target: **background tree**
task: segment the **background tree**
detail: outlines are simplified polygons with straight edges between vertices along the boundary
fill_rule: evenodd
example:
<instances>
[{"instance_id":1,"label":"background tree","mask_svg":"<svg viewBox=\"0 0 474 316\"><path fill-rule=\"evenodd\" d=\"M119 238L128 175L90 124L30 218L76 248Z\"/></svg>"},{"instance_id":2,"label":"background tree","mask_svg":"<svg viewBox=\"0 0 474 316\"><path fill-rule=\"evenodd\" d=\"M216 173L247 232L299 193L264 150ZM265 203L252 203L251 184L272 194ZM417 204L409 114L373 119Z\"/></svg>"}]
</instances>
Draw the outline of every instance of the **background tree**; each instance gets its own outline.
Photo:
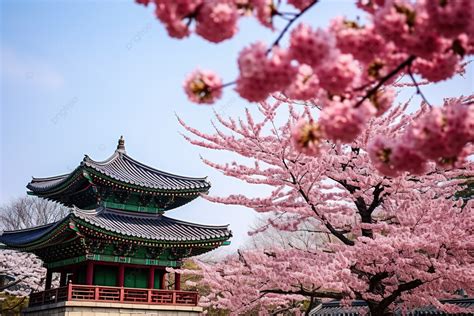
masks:
<instances>
[{"instance_id":1,"label":"background tree","mask_svg":"<svg viewBox=\"0 0 474 316\"><path fill-rule=\"evenodd\" d=\"M42 266L42 261L33 254L4 249L0 249L0 275L3 276L3 281L0 287L0 292L4 291L11 295L18 296L26 296L32 291L37 291L43 289L46 270ZM22 197L0 207L0 228L3 230L13 230L30 228L35 226L44 225L59 220L68 214L68 209L60 204L36 197Z\"/></svg>"},{"instance_id":2,"label":"background tree","mask_svg":"<svg viewBox=\"0 0 474 316\"><path fill-rule=\"evenodd\" d=\"M203 159L205 163L227 175L254 185L264 185L273 188L269 195L255 198L237 194L225 197L205 197L214 202L246 206L258 212L270 214L265 225L286 232L295 232L310 223L316 231L332 236L321 243L310 243L306 249L276 246L270 248L241 251L214 265L201 264L203 282L212 291L203 299L204 303L239 314L257 309L263 312L275 307L288 309L296 301L336 298L346 303L355 298L367 301L372 316L390 313L398 304L405 308L431 304L446 311L455 312L456 307L440 303L439 299L451 298L460 287L470 295L474 295L474 251L474 209L472 200L465 203L454 195L466 185L464 177L473 175L473 165L469 161L455 168L444 168L434 162L417 160L407 148L403 160L417 175L388 167L393 151L373 149L381 137L390 138L411 131L413 121L431 114L430 108L424 107L411 115L404 114L406 104L395 107L383 116L369 120L367 129L349 145L322 140L317 137L319 129L310 124L298 128L298 133L293 132L303 116L309 121L319 110L313 106L288 103L278 101L260 104L258 117L246 112L246 118L237 120L216 117L220 125L215 134L203 133L181 122L194 137L185 136L192 144L206 148L231 152L252 160L254 164L243 164L238 162L218 163ZM391 175L380 174L372 163L384 165ZM445 110L460 100L448 100L441 110ZM472 154L473 146L466 146L467 154ZM304 151L299 147L305 142ZM296 313L300 307L291 310Z\"/></svg>"},{"instance_id":3,"label":"background tree","mask_svg":"<svg viewBox=\"0 0 474 316\"><path fill-rule=\"evenodd\" d=\"M277 217L277 221L285 221L285 216L281 214L274 214L270 213L263 216L259 217L251 228L249 233L250 237L249 239L242 248L245 249L258 249L262 250L271 249L275 247L286 249L292 249L307 250L312 248L316 245L323 245L330 240L331 235L324 231L318 229L318 223L313 219L308 219L307 221L303 222L293 231L282 230L272 225Z\"/></svg>"},{"instance_id":4,"label":"background tree","mask_svg":"<svg viewBox=\"0 0 474 316\"><path fill-rule=\"evenodd\" d=\"M46 224L54 222L62 218L68 214L68 209L60 204L36 197L20 197L0 207L0 229L5 230L14 230L23 229Z\"/></svg>"}]
</instances>

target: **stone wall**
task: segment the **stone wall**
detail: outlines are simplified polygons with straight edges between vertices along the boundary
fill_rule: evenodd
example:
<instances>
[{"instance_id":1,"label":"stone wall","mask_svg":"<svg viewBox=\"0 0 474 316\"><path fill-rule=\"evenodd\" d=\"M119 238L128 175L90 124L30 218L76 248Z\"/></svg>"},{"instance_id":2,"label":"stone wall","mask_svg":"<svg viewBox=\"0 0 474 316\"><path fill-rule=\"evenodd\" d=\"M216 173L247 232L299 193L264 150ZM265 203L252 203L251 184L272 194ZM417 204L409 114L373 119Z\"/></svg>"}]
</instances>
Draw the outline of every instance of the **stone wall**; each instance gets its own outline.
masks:
<instances>
[{"instance_id":1,"label":"stone wall","mask_svg":"<svg viewBox=\"0 0 474 316\"><path fill-rule=\"evenodd\" d=\"M129 304L92 302L66 301L47 305L31 307L22 312L24 316L133 316L137 315L148 316L198 316L202 311L201 307L166 305Z\"/></svg>"}]
</instances>

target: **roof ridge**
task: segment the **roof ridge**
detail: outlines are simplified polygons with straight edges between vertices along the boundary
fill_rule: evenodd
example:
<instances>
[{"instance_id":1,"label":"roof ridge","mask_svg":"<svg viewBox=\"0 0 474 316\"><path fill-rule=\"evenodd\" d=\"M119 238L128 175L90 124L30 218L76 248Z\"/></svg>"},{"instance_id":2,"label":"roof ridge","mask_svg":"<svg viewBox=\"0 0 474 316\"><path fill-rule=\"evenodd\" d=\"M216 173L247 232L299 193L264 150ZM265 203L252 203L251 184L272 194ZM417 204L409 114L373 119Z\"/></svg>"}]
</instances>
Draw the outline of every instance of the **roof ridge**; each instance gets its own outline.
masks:
<instances>
[{"instance_id":1,"label":"roof ridge","mask_svg":"<svg viewBox=\"0 0 474 316\"><path fill-rule=\"evenodd\" d=\"M36 177L32 176L32 180L30 183L42 182L47 181L60 180L58 179L66 178L74 172L77 168L71 172L55 176L47 177Z\"/></svg>"},{"instance_id":2,"label":"roof ridge","mask_svg":"<svg viewBox=\"0 0 474 316\"><path fill-rule=\"evenodd\" d=\"M195 177L183 176L170 173L147 165L133 158L127 154L125 153L121 153L121 155L125 157L124 158L129 160L134 163L142 167L151 171L159 172L160 173L167 176L170 176L184 180L203 180L208 183L207 179L207 175L206 177Z\"/></svg>"},{"instance_id":3,"label":"roof ridge","mask_svg":"<svg viewBox=\"0 0 474 316\"><path fill-rule=\"evenodd\" d=\"M209 225L194 223L181 220L173 218L166 216L162 215L163 219L168 220L169 220L182 224L186 224L190 226L202 228L217 229L227 229L229 226L229 224L225 225Z\"/></svg>"},{"instance_id":4,"label":"roof ridge","mask_svg":"<svg viewBox=\"0 0 474 316\"><path fill-rule=\"evenodd\" d=\"M115 150L113 154L106 159L102 161L97 161L91 158L89 155L85 154L82 162L89 163L87 162L91 162L100 165L106 165L111 163L118 157L124 153L117 151L119 150Z\"/></svg>"},{"instance_id":5,"label":"roof ridge","mask_svg":"<svg viewBox=\"0 0 474 316\"><path fill-rule=\"evenodd\" d=\"M50 223L37 226L33 227L26 228L22 229L3 231L1 232L0 236L2 236L6 233L14 233L21 232L32 231L36 230L43 229L49 226L53 226L58 223L63 221L66 216L67 218L67 214L65 217L57 221Z\"/></svg>"}]
</instances>

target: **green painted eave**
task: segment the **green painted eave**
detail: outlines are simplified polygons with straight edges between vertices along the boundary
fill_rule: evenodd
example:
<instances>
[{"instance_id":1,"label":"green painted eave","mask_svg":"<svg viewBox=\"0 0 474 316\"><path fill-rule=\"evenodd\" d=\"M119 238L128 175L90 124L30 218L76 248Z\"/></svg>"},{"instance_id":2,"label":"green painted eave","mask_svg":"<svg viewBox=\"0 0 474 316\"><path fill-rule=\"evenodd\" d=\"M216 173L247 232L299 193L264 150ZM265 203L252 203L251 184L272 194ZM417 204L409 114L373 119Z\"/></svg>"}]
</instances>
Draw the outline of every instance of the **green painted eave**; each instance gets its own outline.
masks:
<instances>
[{"instance_id":1,"label":"green painted eave","mask_svg":"<svg viewBox=\"0 0 474 316\"><path fill-rule=\"evenodd\" d=\"M94 254L89 254L76 257L48 263L43 264L48 268L56 268L66 266L83 262L87 261L91 261L121 263L143 265L156 266L177 267L179 266L178 261L172 260L141 259L141 258L126 257L106 255Z\"/></svg>"}]
</instances>

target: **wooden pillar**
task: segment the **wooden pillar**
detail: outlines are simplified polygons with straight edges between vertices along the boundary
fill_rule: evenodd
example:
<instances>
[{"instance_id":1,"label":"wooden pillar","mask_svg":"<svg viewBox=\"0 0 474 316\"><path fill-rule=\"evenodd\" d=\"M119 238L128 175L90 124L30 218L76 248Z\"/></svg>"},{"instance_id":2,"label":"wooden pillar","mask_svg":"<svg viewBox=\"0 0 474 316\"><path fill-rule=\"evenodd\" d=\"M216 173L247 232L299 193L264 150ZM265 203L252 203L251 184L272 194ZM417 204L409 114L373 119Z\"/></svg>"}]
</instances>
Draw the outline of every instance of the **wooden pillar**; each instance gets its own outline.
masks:
<instances>
[{"instance_id":1,"label":"wooden pillar","mask_svg":"<svg viewBox=\"0 0 474 316\"><path fill-rule=\"evenodd\" d=\"M181 287L180 288L181 284L181 275L175 272L175 290L179 291Z\"/></svg>"},{"instance_id":2,"label":"wooden pillar","mask_svg":"<svg viewBox=\"0 0 474 316\"><path fill-rule=\"evenodd\" d=\"M151 266L152 267L149 267L148 286L149 289L153 289L154 288L155 272L155 267Z\"/></svg>"},{"instance_id":3,"label":"wooden pillar","mask_svg":"<svg viewBox=\"0 0 474 316\"><path fill-rule=\"evenodd\" d=\"M86 284L89 285L93 285L94 267L94 262L92 261L87 261L86 272Z\"/></svg>"},{"instance_id":4,"label":"wooden pillar","mask_svg":"<svg viewBox=\"0 0 474 316\"><path fill-rule=\"evenodd\" d=\"M52 280L52 273L53 273L51 269L47 269L46 276L45 286L45 290L47 290L51 288Z\"/></svg>"},{"instance_id":5,"label":"wooden pillar","mask_svg":"<svg viewBox=\"0 0 474 316\"><path fill-rule=\"evenodd\" d=\"M71 280L68 281L68 283L69 283L73 282L71 283L77 284L78 282L78 267L76 266L75 265L72 269L72 276Z\"/></svg>"},{"instance_id":6,"label":"wooden pillar","mask_svg":"<svg viewBox=\"0 0 474 316\"><path fill-rule=\"evenodd\" d=\"M165 270L163 270L161 276L160 290L161 289L165 289L166 281L166 276L167 274Z\"/></svg>"},{"instance_id":7,"label":"wooden pillar","mask_svg":"<svg viewBox=\"0 0 474 316\"><path fill-rule=\"evenodd\" d=\"M63 270L60 273L60 287L62 287L66 286L66 284L67 272Z\"/></svg>"},{"instance_id":8,"label":"wooden pillar","mask_svg":"<svg viewBox=\"0 0 474 316\"><path fill-rule=\"evenodd\" d=\"M125 266L123 264L119 264L118 275L118 286L120 287L124 287L125 270Z\"/></svg>"}]
</instances>

